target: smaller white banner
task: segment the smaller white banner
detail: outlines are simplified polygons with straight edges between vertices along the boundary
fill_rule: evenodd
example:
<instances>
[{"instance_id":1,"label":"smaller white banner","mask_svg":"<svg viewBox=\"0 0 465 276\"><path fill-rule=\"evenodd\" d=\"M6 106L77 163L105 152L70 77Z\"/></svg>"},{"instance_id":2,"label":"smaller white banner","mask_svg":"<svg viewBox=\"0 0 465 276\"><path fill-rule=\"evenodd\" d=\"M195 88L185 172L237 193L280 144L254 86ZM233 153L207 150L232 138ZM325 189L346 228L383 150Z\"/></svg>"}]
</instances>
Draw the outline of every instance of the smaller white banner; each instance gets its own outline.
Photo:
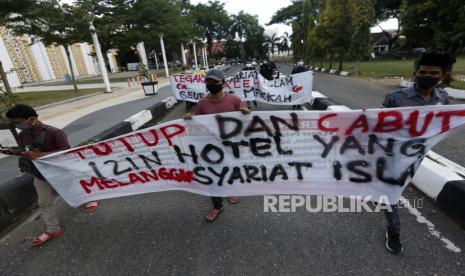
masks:
<instances>
[{"instance_id":1,"label":"smaller white banner","mask_svg":"<svg viewBox=\"0 0 465 276\"><path fill-rule=\"evenodd\" d=\"M276 105L293 105L302 104L311 101L313 77L311 71L281 77L271 81L266 79L256 71L241 71L233 77L227 78L224 87L224 92L236 95L240 97L242 101L258 101ZM208 91L205 84L205 76L189 74L182 74L178 75L171 75L170 79L173 95L179 100L197 102L202 98L208 95Z\"/></svg>"}]
</instances>

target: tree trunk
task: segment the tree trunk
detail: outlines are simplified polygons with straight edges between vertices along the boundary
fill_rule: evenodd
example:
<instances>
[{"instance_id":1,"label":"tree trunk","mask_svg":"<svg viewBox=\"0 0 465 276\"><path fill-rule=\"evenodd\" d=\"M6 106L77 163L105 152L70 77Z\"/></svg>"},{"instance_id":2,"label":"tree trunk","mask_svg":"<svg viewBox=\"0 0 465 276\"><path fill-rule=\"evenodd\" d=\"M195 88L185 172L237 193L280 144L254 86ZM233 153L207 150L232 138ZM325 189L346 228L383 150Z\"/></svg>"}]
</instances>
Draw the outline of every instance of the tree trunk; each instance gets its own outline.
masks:
<instances>
[{"instance_id":1,"label":"tree trunk","mask_svg":"<svg viewBox=\"0 0 465 276\"><path fill-rule=\"evenodd\" d=\"M320 68L324 67L323 66L323 61L324 57L325 56L321 55L320 60Z\"/></svg>"},{"instance_id":2,"label":"tree trunk","mask_svg":"<svg viewBox=\"0 0 465 276\"><path fill-rule=\"evenodd\" d=\"M343 57L345 57L341 54L340 53L339 65L339 69L338 69L340 72L343 71Z\"/></svg>"},{"instance_id":3,"label":"tree trunk","mask_svg":"<svg viewBox=\"0 0 465 276\"><path fill-rule=\"evenodd\" d=\"M241 57L245 62L246 56L244 45L242 40L242 36L238 38L240 38L240 40L241 46L240 44L241 50Z\"/></svg>"},{"instance_id":4,"label":"tree trunk","mask_svg":"<svg viewBox=\"0 0 465 276\"><path fill-rule=\"evenodd\" d=\"M329 69L331 70L332 69L333 61L334 56L332 52L330 55L330 60Z\"/></svg>"},{"instance_id":5,"label":"tree trunk","mask_svg":"<svg viewBox=\"0 0 465 276\"><path fill-rule=\"evenodd\" d=\"M4 70L2 62L0 60L0 77L2 82L5 89L5 95L6 99L5 104L7 107L12 107L15 103L14 96L8 81L7 75Z\"/></svg>"},{"instance_id":6,"label":"tree trunk","mask_svg":"<svg viewBox=\"0 0 465 276\"><path fill-rule=\"evenodd\" d=\"M72 63L68 45L63 45L65 48L65 50L67 57L70 69L71 76L72 82L74 88L74 92L79 92L76 82L75 77L74 71Z\"/></svg>"},{"instance_id":7,"label":"tree trunk","mask_svg":"<svg viewBox=\"0 0 465 276\"><path fill-rule=\"evenodd\" d=\"M355 61L354 70L354 72L355 76L359 76L359 72L360 74L359 69L360 63L358 59Z\"/></svg>"}]
</instances>

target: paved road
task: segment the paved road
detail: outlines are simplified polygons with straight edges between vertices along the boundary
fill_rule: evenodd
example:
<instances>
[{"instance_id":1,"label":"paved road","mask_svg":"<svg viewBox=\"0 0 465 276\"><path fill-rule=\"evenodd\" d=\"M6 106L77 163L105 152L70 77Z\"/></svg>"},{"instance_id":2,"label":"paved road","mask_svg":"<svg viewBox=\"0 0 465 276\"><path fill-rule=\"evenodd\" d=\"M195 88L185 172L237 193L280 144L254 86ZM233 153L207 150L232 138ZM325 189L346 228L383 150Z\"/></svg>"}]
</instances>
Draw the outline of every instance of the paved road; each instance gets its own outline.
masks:
<instances>
[{"instance_id":1,"label":"paved road","mask_svg":"<svg viewBox=\"0 0 465 276\"><path fill-rule=\"evenodd\" d=\"M40 232L40 224L38 220L21 225L6 237L0 245L0 274L5 275L240 275L465 275L465 232L445 215L429 200L413 188L407 188L404 194L405 199L422 201L422 209L400 209L403 231L402 236L405 252L398 256L392 255L384 249L384 219L381 213L310 213L301 209L294 213L264 213L262 197L243 197L236 206L226 205L226 210L214 224L206 223L204 217L211 204L209 198L184 192L168 192L148 194L104 201L95 214L87 215L80 209L71 209L60 199L56 200L60 216L67 230L63 236L41 248L30 248L30 237ZM431 233L433 229L435 234L454 243L463 252L455 253L447 248L445 243ZM181 103L165 120L180 118L184 107ZM324 75L316 75L315 82L317 89L324 88ZM272 106L260 104L259 110L268 110ZM426 219L432 223L428 226L423 223Z\"/></svg>"},{"instance_id":2,"label":"paved road","mask_svg":"<svg viewBox=\"0 0 465 276\"><path fill-rule=\"evenodd\" d=\"M85 116L73 122L64 128L64 130L67 134L72 146L76 145L122 121L134 114L149 107L171 95L170 87L164 87L159 90L159 94L156 96L150 96L137 100L109 107ZM17 167L17 157L8 157L0 159L0 177L1 175L0 185L13 178L19 174Z\"/></svg>"}]
</instances>

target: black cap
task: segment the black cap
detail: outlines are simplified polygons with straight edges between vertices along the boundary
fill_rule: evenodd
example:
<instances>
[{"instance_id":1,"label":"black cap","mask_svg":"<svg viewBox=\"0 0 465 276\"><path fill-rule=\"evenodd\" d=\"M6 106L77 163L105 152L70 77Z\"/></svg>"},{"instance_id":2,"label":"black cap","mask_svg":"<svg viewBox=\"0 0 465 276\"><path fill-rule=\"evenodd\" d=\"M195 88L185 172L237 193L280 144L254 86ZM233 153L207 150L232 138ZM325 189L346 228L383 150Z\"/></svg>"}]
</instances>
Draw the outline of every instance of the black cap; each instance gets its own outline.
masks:
<instances>
[{"instance_id":1,"label":"black cap","mask_svg":"<svg viewBox=\"0 0 465 276\"><path fill-rule=\"evenodd\" d=\"M455 64L455 58L453 58L449 55L447 54L431 53L424 53L420 58L418 62L417 63L417 67L424 65L425 66L435 66L443 68L450 68L450 67L454 62Z\"/></svg>"},{"instance_id":2,"label":"black cap","mask_svg":"<svg viewBox=\"0 0 465 276\"><path fill-rule=\"evenodd\" d=\"M226 79L224 74L221 70L217 69L209 69L205 77L205 79L213 79L219 81Z\"/></svg>"}]
</instances>

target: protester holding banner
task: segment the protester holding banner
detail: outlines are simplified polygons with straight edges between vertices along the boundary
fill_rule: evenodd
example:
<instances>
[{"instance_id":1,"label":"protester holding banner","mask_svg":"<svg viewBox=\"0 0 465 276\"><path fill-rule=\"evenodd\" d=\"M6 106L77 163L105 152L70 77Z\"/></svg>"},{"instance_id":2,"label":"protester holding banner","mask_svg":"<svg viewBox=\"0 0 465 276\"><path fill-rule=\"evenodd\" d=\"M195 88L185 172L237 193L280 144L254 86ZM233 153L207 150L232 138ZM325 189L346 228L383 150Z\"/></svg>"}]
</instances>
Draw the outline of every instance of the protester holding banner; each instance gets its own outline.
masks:
<instances>
[{"instance_id":1,"label":"protester holding banner","mask_svg":"<svg viewBox=\"0 0 465 276\"><path fill-rule=\"evenodd\" d=\"M195 110L196 103L194 102L186 101L185 112L193 112L194 108ZM187 75L189 75L193 73L190 69L188 64L184 64L186 65L183 65L183 69L182 74Z\"/></svg>"},{"instance_id":2,"label":"protester holding banner","mask_svg":"<svg viewBox=\"0 0 465 276\"><path fill-rule=\"evenodd\" d=\"M416 65L416 69L414 73L415 79L415 85L409 88L405 88L398 90L386 95L383 106L387 108L414 106L437 105L445 105L449 104L448 95L446 91L436 87L445 77L447 68L449 68L452 62L452 58L448 55L444 54L424 53ZM387 221L386 244L387 249L396 254L402 252L403 249L400 240L400 218L397 204L391 206L392 212L385 209L385 213Z\"/></svg>"},{"instance_id":3,"label":"protester holding banner","mask_svg":"<svg viewBox=\"0 0 465 276\"><path fill-rule=\"evenodd\" d=\"M243 70L241 71L252 71L257 70L257 64L254 60L253 62L247 62L245 67L241 69ZM252 101L256 108L258 106L257 102L254 100ZM250 110L251 108L251 107L247 101L247 106Z\"/></svg>"},{"instance_id":4,"label":"protester holding banner","mask_svg":"<svg viewBox=\"0 0 465 276\"><path fill-rule=\"evenodd\" d=\"M265 59L260 67L260 74L266 79L271 81L272 79L273 81L273 69L271 65L270 64L268 59Z\"/></svg>"},{"instance_id":5,"label":"protester holding banner","mask_svg":"<svg viewBox=\"0 0 465 276\"><path fill-rule=\"evenodd\" d=\"M19 160L21 170L34 176L34 186L36 190L38 198L38 204L40 209L41 217L46 226L46 231L31 242L34 246L38 246L60 235L64 232L64 228L60 224L53 204L54 196L54 191L52 187L35 167L31 161L54 152L65 150L71 148L65 133L60 129L46 125L39 121L36 111L32 107L25 105L19 104L7 111L6 116L17 128L22 130L19 134L19 149L15 150L10 150L6 153L23 156Z\"/></svg>"},{"instance_id":6,"label":"protester holding banner","mask_svg":"<svg viewBox=\"0 0 465 276\"><path fill-rule=\"evenodd\" d=\"M223 86L225 82L225 76L223 72L217 69L212 69L207 72L205 79L206 86L209 92L210 92L207 97L201 99L198 103L195 111L195 115L199 115L214 114L228 112L240 111L245 114L250 113L249 109L245 108L241 100L238 96L230 94L225 94L223 91ZM223 210L222 197L211 197L213 208L207 215L207 221L213 222ZM229 204L234 204L238 201L237 197L228 197ZM187 114L183 117L187 120L192 118L191 114Z\"/></svg>"},{"instance_id":7,"label":"protester holding banner","mask_svg":"<svg viewBox=\"0 0 465 276\"><path fill-rule=\"evenodd\" d=\"M310 69L306 66L304 66L304 64L303 60L299 60L297 63L296 67L295 65L291 73L292 74L296 74L308 71ZM299 109L301 108L300 105L294 105L293 104L292 109Z\"/></svg>"}]
</instances>

